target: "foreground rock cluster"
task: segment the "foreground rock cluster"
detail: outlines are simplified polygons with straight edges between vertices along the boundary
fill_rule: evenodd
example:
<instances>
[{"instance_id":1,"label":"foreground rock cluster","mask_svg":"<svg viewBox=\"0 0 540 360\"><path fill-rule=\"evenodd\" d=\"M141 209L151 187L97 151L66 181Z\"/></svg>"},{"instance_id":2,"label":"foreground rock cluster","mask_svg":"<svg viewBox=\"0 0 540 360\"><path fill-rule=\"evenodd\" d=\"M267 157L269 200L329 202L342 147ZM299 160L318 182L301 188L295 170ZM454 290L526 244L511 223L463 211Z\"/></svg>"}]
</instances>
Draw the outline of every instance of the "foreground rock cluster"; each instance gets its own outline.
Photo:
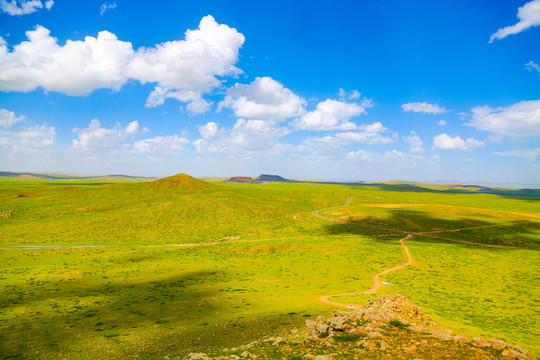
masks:
<instances>
[{"instance_id":1,"label":"foreground rock cluster","mask_svg":"<svg viewBox=\"0 0 540 360\"><path fill-rule=\"evenodd\" d=\"M534 359L527 351L518 346L499 340L476 337L471 339L458 335L436 323L417 306L413 304L402 295L387 295L370 301L362 308L353 312L335 311L333 317L306 321L306 330L302 332L293 330L291 336L286 338L278 337L255 342L239 348L227 349L215 354L190 354L189 360L230 359L311 359L315 360L350 359L407 359L416 360L439 359L488 359L529 360Z\"/></svg>"}]
</instances>

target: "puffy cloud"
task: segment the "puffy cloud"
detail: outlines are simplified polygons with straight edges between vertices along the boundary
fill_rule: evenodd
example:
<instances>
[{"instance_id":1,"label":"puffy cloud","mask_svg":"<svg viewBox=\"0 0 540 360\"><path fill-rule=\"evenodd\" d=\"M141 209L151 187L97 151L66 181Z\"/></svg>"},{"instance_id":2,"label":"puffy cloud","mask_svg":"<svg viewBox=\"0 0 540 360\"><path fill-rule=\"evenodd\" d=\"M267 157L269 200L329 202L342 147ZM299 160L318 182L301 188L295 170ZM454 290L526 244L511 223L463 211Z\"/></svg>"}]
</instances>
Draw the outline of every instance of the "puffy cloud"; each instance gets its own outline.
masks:
<instances>
[{"instance_id":1,"label":"puffy cloud","mask_svg":"<svg viewBox=\"0 0 540 360\"><path fill-rule=\"evenodd\" d=\"M129 123L125 130L126 134L131 135L137 134L139 131L139 127L140 129L139 123L136 121L132 121L134 122Z\"/></svg>"},{"instance_id":2,"label":"puffy cloud","mask_svg":"<svg viewBox=\"0 0 540 360\"><path fill-rule=\"evenodd\" d=\"M513 150L501 152L497 152L493 153L493 155L502 156L510 156L521 157L528 160L532 161L536 159L540 154L540 148L536 148L534 149L529 149Z\"/></svg>"},{"instance_id":3,"label":"puffy cloud","mask_svg":"<svg viewBox=\"0 0 540 360\"><path fill-rule=\"evenodd\" d=\"M361 97L361 93L357 90L353 90L349 92L347 92L342 88L340 88L339 91L339 96L340 100L344 101L348 99L349 100L357 100Z\"/></svg>"},{"instance_id":4,"label":"puffy cloud","mask_svg":"<svg viewBox=\"0 0 540 360\"><path fill-rule=\"evenodd\" d=\"M517 16L520 21L516 24L499 29L498 31L491 36L489 43L491 43L496 39L502 39L509 35L516 34L528 29L529 28L540 25L540 0L533 0L518 8L518 12Z\"/></svg>"},{"instance_id":5,"label":"puffy cloud","mask_svg":"<svg viewBox=\"0 0 540 360\"><path fill-rule=\"evenodd\" d=\"M191 142L185 138L175 135L171 136L159 136L152 138L136 141L132 144L130 152L138 154L150 154L154 156L163 155L172 155L180 153L185 150L185 146Z\"/></svg>"},{"instance_id":6,"label":"puffy cloud","mask_svg":"<svg viewBox=\"0 0 540 360\"><path fill-rule=\"evenodd\" d=\"M437 123L439 126L443 126L447 125L447 122L445 120L441 120Z\"/></svg>"},{"instance_id":7,"label":"puffy cloud","mask_svg":"<svg viewBox=\"0 0 540 360\"><path fill-rule=\"evenodd\" d=\"M207 92L221 85L218 77L234 75L242 72L233 65L238 61L238 53L245 40L243 35L235 29L223 24L218 24L212 16L208 15L201 20L199 29L186 31L185 40L177 41L172 41L157 45L152 48L142 48L138 50L126 70L127 75L131 78L138 80L142 83L152 83L156 82L162 87L182 91L194 91Z\"/></svg>"},{"instance_id":8,"label":"puffy cloud","mask_svg":"<svg viewBox=\"0 0 540 360\"><path fill-rule=\"evenodd\" d=\"M319 154L333 154L340 153L344 147L353 144L385 145L395 142L397 138L397 134L393 134L393 136L384 136L379 132L388 131L382 124L377 122L377 123L362 126L366 131L354 131L336 133L335 135L316 138L308 138L303 141L300 147L300 151L310 151ZM368 128L375 131L367 131Z\"/></svg>"},{"instance_id":9,"label":"puffy cloud","mask_svg":"<svg viewBox=\"0 0 540 360\"><path fill-rule=\"evenodd\" d=\"M381 132L388 132L389 130L379 122L375 122L375 123L365 125L361 125L357 128L360 130L362 130L366 132L376 133Z\"/></svg>"},{"instance_id":10,"label":"puffy cloud","mask_svg":"<svg viewBox=\"0 0 540 360\"><path fill-rule=\"evenodd\" d=\"M348 152L346 156L351 160L376 161L387 161L398 160L400 161L408 157L407 155L397 150L386 151L382 154L373 152L366 150L359 150L355 151Z\"/></svg>"},{"instance_id":11,"label":"puffy cloud","mask_svg":"<svg viewBox=\"0 0 540 360\"><path fill-rule=\"evenodd\" d=\"M41 86L48 91L55 91L74 96L85 96L97 89L109 89L118 90L130 79L138 80L142 83L157 83L157 87L147 101L147 106L156 106L163 103L167 97L175 98L188 103L188 110L201 113L208 110L210 104L202 99L202 95L222 85L218 77L233 76L241 72L234 64L238 61L238 52L244 41L244 36L226 25L218 24L212 16L208 15L201 20L199 29L186 31L184 40L166 42L151 48L140 48L135 52L130 42L119 41L115 35L107 31L99 32L96 38L88 36L84 41L68 41L62 46L58 45L56 39L50 36L50 31L38 25L35 30L26 32L28 40L14 46L13 51L9 52L5 41L0 41L0 90L29 92Z\"/></svg>"},{"instance_id":12,"label":"puffy cloud","mask_svg":"<svg viewBox=\"0 0 540 360\"><path fill-rule=\"evenodd\" d=\"M291 132L286 128L275 126L274 123L262 120L252 120L238 119L234 126L230 129L220 128L215 122L210 122L203 126L199 126L199 133L203 137L193 142L199 153L217 153L233 155L241 155L252 153L271 152L278 148L284 149L278 141L282 137Z\"/></svg>"},{"instance_id":13,"label":"puffy cloud","mask_svg":"<svg viewBox=\"0 0 540 360\"><path fill-rule=\"evenodd\" d=\"M426 102L415 102L411 103L407 103L401 106L403 111L408 112L422 113L433 114L439 114L447 112L447 110L443 107L441 107L437 104L429 104Z\"/></svg>"},{"instance_id":14,"label":"puffy cloud","mask_svg":"<svg viewBox=\"0 0 540 360\"><path fill-rule=\"evenodd\" d=\"M445 133L435 136L433 140L433 149L452 150L464 150L469 151L480 147L484 147L485 143L477 140L473 138L468 138L464 141L461 137L457 136L453 138Z\"/></svg>"},{"instance_id":15,"label":"puffy cloud","mask_svg":"<svg viewBox=\"0 0 540 360\"><path fill-rule=\"evenodd\" d=\"M305 112L304 107L306 101L302 98L298 96L278 82L269 77L257 77L250 85L238 84L227 90L227 95L223 101L219 104L219 109L226 107L232 108L236 116L250 119L267 120L279 122L283 121L288 118L300 116Z\"/></svg>"},{"instance_id":16,"label":"puffy cloud","mask_svg":"<svg viewBox=\"0 0 540 360\"><path fill-rule=\"evenodd\" d=\"M423 142L420 138L416 133L415 131L411 131L410 136L406 137L403 137L403 141L410 145L410 147L409 152L414 153L421 153L425 151L426 150L422 147L423 143Z\"/></svg>"},{"instance_id":17,"label":"puffy cloud","mask_svg":"<svg viewBox=\"0 0 540 360\"><path fill-rule=\"evenodd\" d=\"M64 46L59 46L56 39L50 36L50 31L39 25L35 29L26 33L28 40L16 45L10 53L5 43L0 45L0 90L5 91L17 91L28 92L42 86L45 90L61 92L73 96L87 95L96 89L105 88L118 90L127 80L124 70L134 55L131 43L119 41L115 35L107 31L99 32L97 38L87 36L84 41L74 41L68 40Z\"/></svg>"},{"instance_id":18,"label":"puffy cloud","mask_svg":"<svg viewBox=\"0 0 540 360\"><path fill-rule=\"evenodd\" d=\"M334 136L339 142L345 145L353 143L378 144L380 145L393 143L396 139L392 137L386 137L377 132L370 132L366 131L364 132L348 132L338 133Z\"/></svg>"},{"instance_id":19,"label":"puffy cloud","mask_svg":"<svg viewBox=\"0 0 540 360\"><path fill-rule=\"evenodd\" d=\"M45 123L43 125L21 126L15 131L0 131L0 146L10 149L13 152L22 152L29 153L49 149L55 142L55 138L56 134L55 127L52 127Z\"/></svg>"},{"instance_id":20,"label":"puffy cloud","mask_svg":"<svg viewBox=\"0 0 540 360\"><path fill-rule=\"evenodd\" d=\"M73 148L84 151L88 151L90 152L99 149L112 149L121 147L122 143L130 136L134 135L139 132L139 125L137 121L132 121L125 129L118 123L112 128L102 128L99 119L92 119L88 127L88 128L80 129L76 128L72 131L77 134L77 139L74 139L72 143Z\"/></svg>"},{"instance_id":21,"label":"puffy cloud","mask_svg":"<svg viewBox=\"0 0 540 360\"><path fill-rule=\"evenodd\" d=\"M0 109L0 126L4 128L4 129L8 129L12 127L14 125L20 122L24 121L25 117L21 116L17 117L14 112L6 110L7 109Z\"/></svg>"},{"instance_id":22,"label":"puffy cloud","mask_svg":"<svg viewBox=\"0 0 540 360\"><path fill-rule=\"evenodd\" d=\"M116 8L116 3L107 4L106 2L102 4L100 8L100 15L103 15L107 10Z\"/></svg>"},{"instance_id":23,"label":"puffy cloud","mask_svg":"<svg viewBox=\"0 0 540 360\"><path fill-rule=\"evenodd\" d=\"M355 124L349 121L353 117L368 113L364 110L372 106L372 105L370 100L363 100L360 104L328 99L317 105L316 109L305 114L301 117L293 121L291 125L298 129L307 130L351 130L357 128Z\"/></svg>"},{"instance_id":24,"label":"puffy cloud","mask_svg":"<svg viewBox=\"0 0 540 360\"><path fill-rule=\"evenodd\" d=\"M202 98L202 94L201 91L177 91L159 86L156 86L147 99L145 106L150 108L162 105L167 98L173 98L183 102L188 103L187 108L190 113L197 114L201 114L206 112L212 107L212 102L209 102Z\"/></svg>"},{"instance_id":25,"label":"puffy cloud","mask_svg":"<svg viewBox=\"0 0 540 360\"><path fill-rule=\"evenodd\" d=\"M43 4L41 0L0 0L0 7L2 11L8 14L13 16L18 15L24 15L32 13L37 11L43 8ZM45 9L50 10L55 1L52 0L47 0L45 3Z\"/></svg>"},{"instance_id":26,"label":"puffy cloud","mask_svg":"<svg viewBox=\"0 0 540 360\"><path fill-rule=\"evenodd\" d=\"M525 66L528 71L533 72L537 72L540 76L540 65L537 64L532 61L531 61L527 63L526 62Z\"/></svg>"},{"instance_id":27,"label":"puffy cloud","mask_svg":"<svg viewBox=\"0 0 540 360\"><path fill-rule=\"evenodd\" d=\"M472 118L467 125L477 129L487 131L500 136L508 136L516 138L521 137L533 137L540 136L540 100L522 101L507 107L492 108L487 106L476 107L472 109Z\"/></svg>"}]
</instances>

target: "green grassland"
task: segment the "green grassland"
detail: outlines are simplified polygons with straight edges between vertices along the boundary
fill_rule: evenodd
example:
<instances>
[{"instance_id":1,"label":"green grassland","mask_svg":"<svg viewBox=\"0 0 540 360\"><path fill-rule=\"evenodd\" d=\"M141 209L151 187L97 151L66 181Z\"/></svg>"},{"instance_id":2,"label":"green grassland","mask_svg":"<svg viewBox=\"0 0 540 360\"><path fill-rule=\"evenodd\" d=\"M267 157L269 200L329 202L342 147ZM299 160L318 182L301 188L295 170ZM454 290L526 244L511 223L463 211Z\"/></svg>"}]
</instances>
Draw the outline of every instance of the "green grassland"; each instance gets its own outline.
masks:
<instances>
[{"instance_id":1,"label":"green grassland","mask_svg":"<svg viewBox=\"0 0 540 360\"><path fill-rule=\"evenodd\" d=\"M371 287L373 275L405 261L404 253L398 242L405 232L445 231L436 235L480 243L513 246L517 248L491 248L420 236L406 240L414 260L413 266L386 275L383 280L392 284L373 295L332 298L358 304L384 293L403 293L443 325L467 335L504 338L540 355L538 327L540 219L522 214L540 214L539 201L484 194L458 194L387 190L377 186L295 183L239 184L200 181L179 177L163 181L88 185L83 179L66 185L63 181L0 180L0 358L79 359L107 359L180 357L190 352L234 347L302 325L306 319L329 313L334 309L318 300L322 295L361 292ZM347 222L334 222L312 216L316 209L326 209L319 214ZM386 204L415 204L405 208ZM389 231L364 225L395 229ZM350 205L341 207L350 196Z\"/></svg>"}]
</instances>

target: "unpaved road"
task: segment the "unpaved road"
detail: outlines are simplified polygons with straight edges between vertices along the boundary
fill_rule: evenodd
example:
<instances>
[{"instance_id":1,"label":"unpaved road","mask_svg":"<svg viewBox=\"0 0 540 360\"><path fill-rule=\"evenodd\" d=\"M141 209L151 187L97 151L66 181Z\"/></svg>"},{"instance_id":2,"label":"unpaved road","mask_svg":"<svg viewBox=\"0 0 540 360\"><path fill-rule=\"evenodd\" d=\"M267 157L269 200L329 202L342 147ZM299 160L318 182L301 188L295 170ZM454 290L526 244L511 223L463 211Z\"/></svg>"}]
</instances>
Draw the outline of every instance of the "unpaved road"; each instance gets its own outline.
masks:
<instances>
[{"instance_id":1,"label":"unpaved road","mask_svg":"<svg viewBox=\"0 0 540 360\"><path fill-rule=\"evenodd\" d=\"M320 301L327 304L340 307L347 308L351 304L347 304L329 300L330 297L334 297L352 295L364 295L373 294L383 285L380 280L380 276L382 276L394 271L401 269L412 264L413 263L413 259L407 247L404 243L405 240L412 237L411 233L406 236L399 241L403 247L407 255L408 261L404 263L383 271L375 275L373 279L373 284L372 288L360 293L350 293L330 295L321 296ZM352 305L356 308L360 305Z\"/></svg>"},{"instance_id":2,"label":"unpaved road","mask_svg":"<svg viewBox=\"0 0 540 360\"><path fill-rule=\"evenodd\" d=\"M329 300L329 298L334 297L352 295L366 295L376 293L382 284L379 278L382 276L410 265L413 263L413 259L407 247L404 243L405 240L413 237L413 232L393 229L358 223L353 223L338 219L330 218L319 214L320 211L332 209L333 208L327 208L314 211L313 215L319 218L336 222L352 224L360 226L372 228L389 231L397 233L405 233L408 235L399 241L406 253L408 260L407 262L386 270L374 276L373 281L373 285L370 289L360 293L351 293L327 295L320 297L320 301L327 304L344 308L348 308L351 304L347 304ZM414 232L414 235L462 243L488 247L505 248L515 248L510 246L485 244L456 239L448 238L428 234L431 232L422 233ZM531 216L531 214L508 212L499 211L499 212L520 215L527 215ZM350 204L352 197L349 197L344 205L338 207L344 207ZM454 230L445 230L448 231L459 231L463 229L456 229ZM354 308L360 306L353 304ZM369 204L365 206L373 206L374 205ZM396 206L400 204L392 204Z\"/></svg>"}]
</instances>

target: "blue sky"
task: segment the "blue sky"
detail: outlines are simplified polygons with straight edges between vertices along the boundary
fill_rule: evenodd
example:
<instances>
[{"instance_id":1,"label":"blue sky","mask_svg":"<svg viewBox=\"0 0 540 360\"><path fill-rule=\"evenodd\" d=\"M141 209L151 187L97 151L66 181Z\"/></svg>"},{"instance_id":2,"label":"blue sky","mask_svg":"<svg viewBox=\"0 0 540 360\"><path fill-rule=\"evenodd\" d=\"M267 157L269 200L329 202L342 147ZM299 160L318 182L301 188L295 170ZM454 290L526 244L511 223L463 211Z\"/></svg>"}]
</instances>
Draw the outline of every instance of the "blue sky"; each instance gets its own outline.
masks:
<instances>
[{"instance_id":1,"label":"blue sky","mask_svg":"<svg viewBox=\"0 0 540 360\"><path fill-rule=\"evenodd\" d=\"M495 2L491 1L389 1L240 1L156 2L126 1L0 0L0 169L7 171L32 171L89 174L119 174L162 176L183 172L196 176L279 174L286 177L331 180L439 180L540 183L540 0Z\"/></svg>"}]
</instances>

